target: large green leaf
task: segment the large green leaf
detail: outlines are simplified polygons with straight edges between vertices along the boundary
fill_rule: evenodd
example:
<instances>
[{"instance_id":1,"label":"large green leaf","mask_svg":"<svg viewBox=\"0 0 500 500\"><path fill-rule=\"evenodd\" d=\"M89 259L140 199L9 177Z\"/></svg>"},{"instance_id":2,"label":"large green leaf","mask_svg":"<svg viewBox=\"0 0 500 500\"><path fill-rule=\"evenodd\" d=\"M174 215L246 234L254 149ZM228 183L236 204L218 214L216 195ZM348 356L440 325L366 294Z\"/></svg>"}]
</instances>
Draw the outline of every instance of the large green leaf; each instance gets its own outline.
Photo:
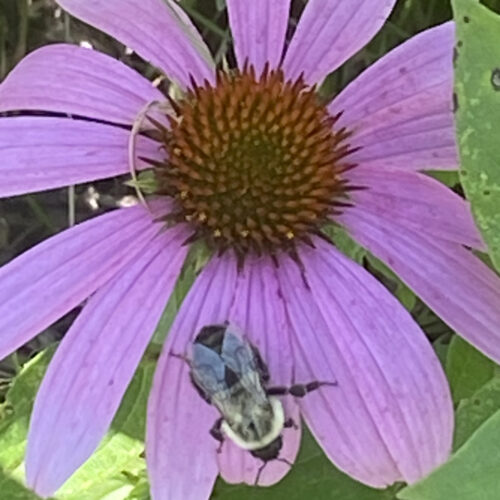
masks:
<instances>
[{"instance_id":1,"label":"large green leaf","mask_svg":"<svg viewBox=\"0 0 500 500\"><path fill-rule=\"evenodd\" d=\"M456 113L461 159L461 178L467 197L471 201L474 214L480 229L487 243L495 266L500 270L500 143L499 136L500 108L500 17L481 5L478 0L452 0L457 29L457 42L455 58L456 76Z\"/></svg>"},{"instance_id":2,"label":"large green leaf","mask_svg":"<svg viewBox=\"0 0 500 500\"><path fill-rule=\"evenodd\" d=\"M500 410L500 377L496 376L485 384L473 395L469 398L462 400L459 405L456 414L455 432L454 441L454 449L460 448L482 424L495 413Z\"/></svg>"},{"instance_id":3,"label":"large green leaf","mask_svg":"<svg viewBox=\"0 0 500 500\"><path fill-rule=\"evenodd\" d=\"M56 494L55 498L63 500L123 500L130 494L145 475L145 462L143 457L146 405L155 365L154 360L145 359L141 364L125 395L110 431L94 454ZM14 380L12 386L7 394L5 403L0 406L0 472L0 490L3 496L4 488L10 488L13 492L11 496L0 498L31 499L37 497L24 489L24 456L31 409L41 380L51 358L52 352L44 352L28 363Z\"/></svg>"},{"instance_id":4,"label":"large green leaf","mask_svg":"<svg viewBox=\"0 0 500 500\"><path fill-rule=\"evenodd\" d=\"M498 411L479 428L473 435L457 452L448 462L422 481L405 489L398 493L398 498L402 500L443 500L447 499L460 500L498 500L500 496L499 480L500 474L500 411Z\"/></svg>"},{"instance_id":5,"label":"large green leaf","mask_svg":"<svg viewBox=\"0 0 500 500\"><path fill-rule=\"evenodd\" d=\"M310 433L306 431L303 437L301 449L297 460L289 474L279 483L275 486L263 488L240 485L227 485L222 480L218 481L212 497L215 500L232 500L236 498L240 500L302 500L306 498L326 500L390 500L395 499L394 489L376 490L363 485L355 481L334 467L315 442Z\"/></svg>"},{"instance_id":6,"label":"large green leaf","mask_svg":"<svg viewBox=\"0 0 500 500\"><path fill-rule=\"evenodd\" d=\"M5 402L0 407L0 468L7 474L20 466L23 461L26 439L33 402L40 383L53 353L53 348L39 355L24 365L23 369L13 381L12 385L7 394Z\"/></svg>"},{"instance_id":7,"label":"large green leaf","mask_svg":"<svg viewBox=\"0 0 500 500\"><path fill-rule=\"evenodd\" d=\"M7 500L37 500L37 496L21 484L15 480L4 474L0 468L0 486L1 498Z\"/></svg>"},{"instance_id":8,"label":"large green leaf","mask_svg":"<svg viewBox=\"0 0 500 500\"><path fill-rule=\"evenodd\" d=\"M56 499L67 500L93 500L97 499L116 500L122 500L128 496L145 470L145 461L143 457L145 424L147 400L152 381L155 365L152 360L145 360L139 367L124 397L119 410L112 424L112 428L99 447L90 458L61 489L56 495Z\"/></svg>"},{"instance_id":9,"label":"large green leaf","mask_svg":"<svg viewBox=\"0 0 500 500\"><path fill-rule=\"evenodd\" d=\"M489 359L460 337L455 335L449 347L446 363L446 370L452 393L454 402L457 403L461 400L470 397L480 388L494 376L495 368L494 362Z\"/></svg>"},{"instance_id":10,"label":"large green leaf","mask_svg":"<svg viewBox=\"0 0 500 500\"><path fill-rule=\"evenodd\" d=\"M218 481L211 498L215 500L232 500L236 498L240 500L301 500L307 497L324 500L395 500L395 487L384 490L376 490L365 486L355 481L335 468L325 456L312 437L306 429L302 442L301 450L298 458L289 474L278 484L272 487L265 488L240 485L230 485L221 480ZM145 474L130 493L126 500L150 500L149 487Z\"/></svg>"}]
</instances>

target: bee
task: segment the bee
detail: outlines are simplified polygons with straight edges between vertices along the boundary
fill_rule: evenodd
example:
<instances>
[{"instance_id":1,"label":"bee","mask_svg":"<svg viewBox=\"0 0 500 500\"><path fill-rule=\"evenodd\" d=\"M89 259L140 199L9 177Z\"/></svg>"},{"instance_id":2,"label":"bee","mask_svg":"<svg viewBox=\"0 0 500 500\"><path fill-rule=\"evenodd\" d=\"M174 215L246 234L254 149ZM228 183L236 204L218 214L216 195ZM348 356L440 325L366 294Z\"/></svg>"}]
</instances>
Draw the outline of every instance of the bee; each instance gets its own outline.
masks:
<instances>
[{"instance_id":1,"label":"bee","mask_svg":"<svg viewBox=\"0 0 500 500\"><path fill-rule=\"evenodd\" d=\"M182 357L189 365L192 384L203 399L216 408L220 415L209 432L220 444L219 453L226 437L232 440L235 444L263 462L255 481L257 485L261 473L268 461L277 460L290 464L286 459L278 457L283 445L282 431L286 428L297 427L292 418L286 418L283 406L278 396L290 395L296 397L301 397L323 386L334 386L337 382L324 382L314 381L304 384L294 384L289 387L281 386L269 386L270 376L268 368L257 347L252 344L233 326L227 323L204 326L197 335L192 346L190 357Z\"/></svg>"}]
</instances>

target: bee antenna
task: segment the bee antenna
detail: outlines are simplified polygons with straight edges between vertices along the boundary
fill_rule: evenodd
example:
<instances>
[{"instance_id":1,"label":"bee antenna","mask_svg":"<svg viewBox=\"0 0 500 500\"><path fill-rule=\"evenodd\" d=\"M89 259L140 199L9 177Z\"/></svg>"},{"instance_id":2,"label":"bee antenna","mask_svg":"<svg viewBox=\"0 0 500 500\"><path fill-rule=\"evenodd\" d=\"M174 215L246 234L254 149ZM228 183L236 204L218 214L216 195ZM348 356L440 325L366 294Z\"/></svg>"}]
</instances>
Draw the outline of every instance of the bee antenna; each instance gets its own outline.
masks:
<instances>
[{"instance_id":1,"label":"bee antenna","mask_svg":"<svg viewBox=\"0 0 500 500\"><path fill-rule=\"evenodd\" d=\"M168 354L172 357L179 359L183 361L190 366L190 362L189 358L185 354L181 354L173 352L171 352Z\"/></svg>"}]
</instances>

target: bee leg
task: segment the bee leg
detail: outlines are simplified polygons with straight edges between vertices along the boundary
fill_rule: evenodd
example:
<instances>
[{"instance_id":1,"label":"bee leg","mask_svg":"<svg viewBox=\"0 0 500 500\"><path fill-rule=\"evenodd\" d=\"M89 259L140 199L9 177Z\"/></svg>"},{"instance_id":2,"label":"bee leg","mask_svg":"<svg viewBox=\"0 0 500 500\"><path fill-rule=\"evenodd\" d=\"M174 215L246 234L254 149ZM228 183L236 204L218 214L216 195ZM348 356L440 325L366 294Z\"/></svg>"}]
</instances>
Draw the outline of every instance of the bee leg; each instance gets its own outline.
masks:
<instances>
[{"instance_id":1,"label":"bee leg","mask_svg":"<svg viewBox=\"0 0 500 500\"><path fill-rule=\"evenodd\" d=\"M254 484L254 486L258 486L261 474L266 466L269 460L265 460L259 468ZM287 464L290 468L294 466L293 465L292 463L286 459L281 457L279 457L275 459L274 460Z\"/></svg>"},{"instance_id":2,"label":"bee leg","mask_svg":"<svg viewBox=\"0 0 500 500\"><path fill-rule=\"evenodd\" d=\"M266 394L269 395L286 395L290 393L289 388L285 386L274 386L276 387L272 387L266 388Z\"/></svg>"},{"instance_id":3,"label":"bee leg","mask_svg":"<svg viewBox=\"0 0 500 500\"><path fill-rule=\"evenodd\" d=\"M285 395L289 394L295 397L303 397L310 392L318 389L323 386L336 386L338 382L325 382L315 381L305 384L295 384L290 387L280 386L267 388L267 395Z\"/></svg>"},{"instance_id":4,"label":"bee leg","mask_svg":"<svg viewBox=\"0 0 500 500\"><path fill-rule=\"evenodd\" d=\"M314 391L318 389L323 386L336 386L338 382L326 382L315 381L305 384L296 384L290 387L289 392L292 396L297 397L303 397L310 392Z\"/></svg>"},{"instance_id":5,"label":"bee leg","mask_svg":"<svg viewBox=\"0 0 500 500\"><path fill-rule=\"evenodd\" d=\"M258 485L260 478L261 474L263 470L267 464L267 461L264 461L260 467L259 467L254 484L254 486L258 486Z\"/></svg>"},{"instance_id":6,"label":"bee leg","mask_svg":"<svg viewBox=\"0 0 500 500\"><path fill-rule=\"evenodd\" d=\"M292 418L289 418L285 420L284 424L284 428L292 428L295 430L299 429L298 428L298 426Z\"/></svg>"},{"instance_id":7,"label":"bee leg","mask_svg":"<svg viewBox=\"0 0 500 500\"><path fill-rule=\"evenodd\" d=\"M223 423L223 419L221 416L214 424L210 430L210 434L215 440L219 441L219 445L217 449L217 453L221 453L223 444L225 439L221 429L222 421Z\"/></svg>"},{"instance_id":8,"label":"bee leg","mask_svg":"<svg viewBox=\"0 0 500 500\"><path fill-rule=\"evenodd\" d=\"M189 358L185 355L172 352L170 352L169 355L175 358L180 359L187 363L191 367Z\"/></svg>"}]
</instances>

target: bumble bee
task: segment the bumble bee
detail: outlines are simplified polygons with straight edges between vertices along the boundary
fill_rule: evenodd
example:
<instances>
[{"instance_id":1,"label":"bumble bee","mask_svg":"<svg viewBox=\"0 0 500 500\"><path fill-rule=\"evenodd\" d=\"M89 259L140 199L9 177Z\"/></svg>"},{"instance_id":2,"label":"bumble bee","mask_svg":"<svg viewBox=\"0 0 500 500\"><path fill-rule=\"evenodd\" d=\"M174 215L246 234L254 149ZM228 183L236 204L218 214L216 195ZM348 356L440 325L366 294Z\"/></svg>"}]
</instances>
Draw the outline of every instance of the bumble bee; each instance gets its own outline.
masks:
<instances>
[{"instance_id":1,"label":"bumble bee","mask_svg":"<svg viewBox=\"0 0 500 500\"><path fill-rule=\"evenodd\" d=\"M277 396L290 394L295 397L302 397L322 386L336 385L336 382L323 382L315 381L305 384L295 384L289 387L268 387L270 379L269 371L258 349L241 335L235 327L227 323L205 326L200 330L193 343L190 357L184 359L189 363L191 381L202 398L217 408L221 415L210 431L211 435L220 442L219 453L226 436L236 444L264 462L258 473L254 484L258 484L260 474L268 461L279 460L290 464L285 458L278 458L283 444L282 437L283 428L296 427L292 419L286 418L282 403Z\"/></svg>"}]
</instances>

